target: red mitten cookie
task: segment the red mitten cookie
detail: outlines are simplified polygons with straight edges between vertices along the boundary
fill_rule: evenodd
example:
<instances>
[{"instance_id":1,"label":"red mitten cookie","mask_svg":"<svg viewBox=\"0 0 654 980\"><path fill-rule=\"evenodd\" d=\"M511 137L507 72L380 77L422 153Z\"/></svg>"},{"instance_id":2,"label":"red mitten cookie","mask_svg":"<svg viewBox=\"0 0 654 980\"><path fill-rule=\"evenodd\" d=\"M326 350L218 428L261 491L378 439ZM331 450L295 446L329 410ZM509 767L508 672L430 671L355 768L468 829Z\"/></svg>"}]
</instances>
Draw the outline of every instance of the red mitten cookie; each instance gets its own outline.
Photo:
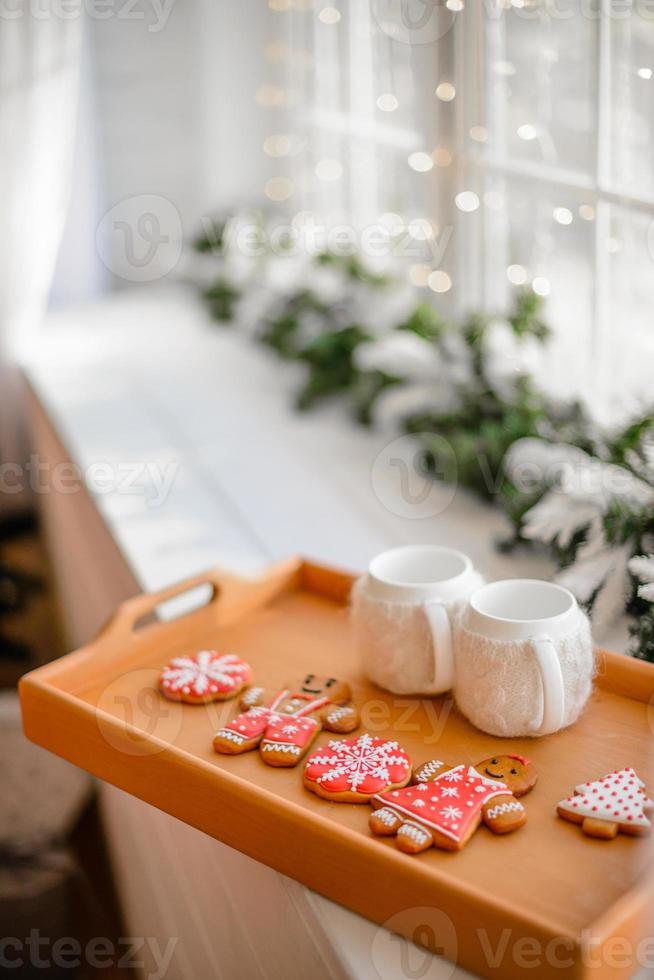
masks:
<instances>
[{"instance_id":1,"label":"red mitten cookie","mask_svg":"<svg viewBox=\"0 0 654 980\"><path fill-rule=\"evenodd\" d=\"M220 700L227 700L237 695L252 679L250 666L234 654L221 654L215 651L204 650L197 653L176 657L162 670L159 680L159 690L167 699L194 704L200 704Z\"/></svg>"},{"instance_id":2,"label":"red mitten cookie","mask_svg":"<svg viewBox=\"0 0 654 980\"><path fill-rule=\"evenodd\" d=\"M326 799L340 802L367 803L375 793L407 785L411 775L411 761L396 741L372 736L366 733L355 738L329 741L325 746L314 751L305 761L304 784L307 789Z\"/></svg>"},{"instance_id":3,"label":"red mitten cookie","mask_svg":"<svg viewBox=\"0 0 654 980\"><path fill-rule=\"evenodd\" d=\"M573 795L559 802L557 809L558 815L564 819L581 825L584 834L601 839L614 839L618 832L635 836L643 836L650 833L652 825L645 813L654 809L654 802L647 797L645 786L632 767L621 770L616 770L598 780L576 786Z\"/></svg>"},{"instance_id":4,"label":"red mitten cookie","mask_svg":"<svg viewBox=\"0 0 654 980\"><path fill-rule=\"evenodd\" d=\"M435 759L418 767L414 775L414 785L401 789L376 794L370 802L374 809L369 822L370 828L377 836L395 836L397 847L404 852L414 854L433 846L452 851L462 850L482 821L496 834L509 833L526 822L526 810L516 798L530 791L537 779L533 764L519 755L492 757L473 766L462 764L452 767Z\"/></svg>"}]
</instances>

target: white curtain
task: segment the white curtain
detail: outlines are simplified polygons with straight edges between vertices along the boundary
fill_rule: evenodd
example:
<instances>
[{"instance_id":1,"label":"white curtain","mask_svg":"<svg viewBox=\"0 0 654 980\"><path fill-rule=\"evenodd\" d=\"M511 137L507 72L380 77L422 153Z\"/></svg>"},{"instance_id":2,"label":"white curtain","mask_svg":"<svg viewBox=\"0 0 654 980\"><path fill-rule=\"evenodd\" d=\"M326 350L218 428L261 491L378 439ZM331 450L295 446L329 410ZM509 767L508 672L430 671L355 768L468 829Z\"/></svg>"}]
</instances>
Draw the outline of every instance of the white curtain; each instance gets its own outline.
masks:
<instances>
[{"instance_id":1,"label":"white curtain","mask_svg":"<svg viewBox=\"0 0 654 980\"><path fill-rule=\"evenodd\" d=\"M0 439L0 459L18 458L22 452L17 403L18 387L14 364L34 346L39 323L45 310L58 247L64 224L70 185L77 104L82 23L80 9L72 16L60 6L43 0L38 6L20 5L6 11L0 24ZM0 504L5 507L12 501L4 499Z\"/></svg>"}]
</instances>

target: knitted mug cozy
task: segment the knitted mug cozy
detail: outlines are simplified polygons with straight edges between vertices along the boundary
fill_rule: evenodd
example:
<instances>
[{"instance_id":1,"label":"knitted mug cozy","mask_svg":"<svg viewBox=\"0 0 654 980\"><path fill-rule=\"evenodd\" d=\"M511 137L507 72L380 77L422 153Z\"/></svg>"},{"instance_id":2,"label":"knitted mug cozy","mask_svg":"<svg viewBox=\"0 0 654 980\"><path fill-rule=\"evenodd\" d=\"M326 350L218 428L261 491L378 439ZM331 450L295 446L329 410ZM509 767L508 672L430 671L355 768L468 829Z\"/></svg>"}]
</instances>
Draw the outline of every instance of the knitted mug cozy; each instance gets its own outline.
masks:
<instances>
[{"instance_id":1,"label":"knitted mug cozy","mask_svg":"<svg viewBox=\"0 0 654 980\"><path fill-rule=\"evenodd\" d=\"M494 640L472 631L463 625L463 616L458 614L453 624L454 644L456 652L456 676L454 694L458 707L473 725L492 735L506 737L537 735L543 714L543 693L541 677L531 640L512 641ZM577 628L553 640L561 666L565 696L563 727L567 727L577 720L590 696L595 663L590 624L583 612Z\"/></svg>"},{"instance_id":2,"label":"knitted mug cozy","mask_svg":"<svg viewBox=\"0 0 654 980\"><path fill-rule=\"evenodd\" d=\"M356 643L363 671L370 680L386 690L397 695L431 693L434 688L435 662L432 633L422 605L415 602L377 599L367 595L365 578L355 582L351 596L351 609ZM460 599L442 603L452 618L456 609L463 603Z\"/></svg>"}]
</instances>

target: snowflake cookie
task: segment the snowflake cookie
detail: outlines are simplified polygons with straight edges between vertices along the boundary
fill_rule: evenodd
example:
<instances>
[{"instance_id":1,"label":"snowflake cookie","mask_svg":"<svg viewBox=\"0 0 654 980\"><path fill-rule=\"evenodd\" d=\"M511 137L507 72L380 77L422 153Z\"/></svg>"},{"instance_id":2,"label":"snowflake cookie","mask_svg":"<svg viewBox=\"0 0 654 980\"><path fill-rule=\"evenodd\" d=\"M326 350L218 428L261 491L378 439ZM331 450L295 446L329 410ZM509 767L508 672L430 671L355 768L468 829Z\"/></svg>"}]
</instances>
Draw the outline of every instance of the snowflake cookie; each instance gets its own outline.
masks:
<instances>
[{"instance_id":1,"label":"snowflake cookie","mask_svg":"<svg viewBox=\"0 0 654 980\"><path fill-rule=\"evenodd\" d=\"M484 760L474 766L463 764L452 767L439 760L432 760L415 769L412 786L378 793L370 801L373 808L369 823L372 832L379 836L395 836L398 849L411 854L418 853L432 846L453 851L461 850L482 822L495 834L505 834L520 827L526 822L526 810L517 798L529 792L538 778L532 763L518 755L506 755Z\"/></svg>"},{"instance_id":2,"label":"snowflake cookie","mask_svg":"<svg viewBox=\"0 0 654 980\"><path fill-rule=\"evenodd\" d=\"M372 736L365 733L356 738L329 741L326 745L314 751L305 761L304 784L307 789L326 799L342 802L366 803L376 793L405 786L409 781L411 774L411 761L396 741Z\"/></svg>"},{"instance_id":3,"label":"snowflake cookie","mask_svg":"<svg viewBox=\"0 0 654 980\"><path fill-rule=\"evenodd\" d=\"M347 684L335 678L308 674L301 680L292 682L284 691L268 692L258 687L250 688L241 699L241 713L215 733L213 743L214 751L224 754L240 754L258 747L263 761L269 765L279 767L294 767L306 753L322 729L342 734L352 732L359 724L359 711L350 703L351 691Z\"/></svg>"},{"instance_id":4,"label":"snowflake cookie","mask_svg":"<svg viewBox=\"0 0 654 980\"><path fill-rule=\"evenodd\" d=\"M237 695L252 679L250 666L234 654L221 654L215 651L204 650L197 653L176 657L162 670L159 680L159 688L162 694L171 700L180 701L192 704L200 704L220 700L227 700Z\"/></svg>"},{"instance_id":5,"label":"snowflake cookie","mask_svg":"<svg viewBox=\"0 0 654 980\"><path fill-rule=\"evenodd\" d=\"M644 783L640 779L632 767L617 770L595 781L575 786L574 794L559 802L557 809L558 815L564 819L581 825L582 832L589 836L602 839L614 839L618 832L634 836L643 836L650 833L652 824L646 814L654 809L654 802L648 798Z\"/></svg>"}]
</instances>

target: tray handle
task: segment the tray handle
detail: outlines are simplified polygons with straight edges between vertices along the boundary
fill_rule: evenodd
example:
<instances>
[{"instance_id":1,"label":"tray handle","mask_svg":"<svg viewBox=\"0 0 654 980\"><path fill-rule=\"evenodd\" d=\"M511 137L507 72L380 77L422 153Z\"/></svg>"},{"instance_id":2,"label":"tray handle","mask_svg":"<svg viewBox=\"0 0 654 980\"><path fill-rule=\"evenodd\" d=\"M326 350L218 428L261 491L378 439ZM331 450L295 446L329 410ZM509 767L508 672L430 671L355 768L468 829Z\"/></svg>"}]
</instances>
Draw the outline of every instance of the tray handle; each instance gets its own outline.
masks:
<instances>
[{"instance_id":1,"label":"tray handle","mask_svg":"<svg viewBox=\"0 0 654 980\"><path fill-rule=\"evenodd\" d=\"M168 601L205 585L212 585L212 593L207 601L174 619L189 619L195 615L215 615L215 608L219 603L225 607L262 601L279 590L284 580L297 571L300 563L298 559L291 559L267 569L262 576L254 578L239 577L233 573L214 567L153 593L145 593L126 600L119 606L102 631L102 639L110 635L113 639L129 640L139 635L138 624L154 614L158 606ZM165 625L165 621L155 622L151 624L144 624L143 629L154 628L159 625Z\"/></svg>"}]
</instances>

